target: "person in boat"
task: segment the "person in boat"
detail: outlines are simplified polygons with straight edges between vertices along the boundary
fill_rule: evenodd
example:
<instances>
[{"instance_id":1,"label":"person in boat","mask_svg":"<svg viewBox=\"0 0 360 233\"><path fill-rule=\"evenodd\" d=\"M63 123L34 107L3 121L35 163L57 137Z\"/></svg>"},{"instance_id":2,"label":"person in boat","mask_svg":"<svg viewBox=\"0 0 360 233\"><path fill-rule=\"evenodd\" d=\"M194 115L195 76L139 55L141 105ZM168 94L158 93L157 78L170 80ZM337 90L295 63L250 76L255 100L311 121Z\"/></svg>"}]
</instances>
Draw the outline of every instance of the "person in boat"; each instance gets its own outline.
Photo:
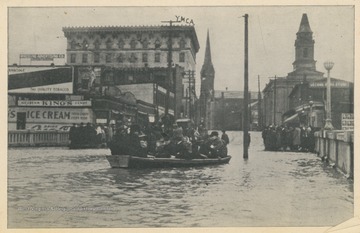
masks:
<instances>
[{"instance_id":1,"label":"person in boat","mask_svg":"<svg viewBox=\"0 0 360 233\"><path fill-rule=\"evenodd\" d=\"M200 153L205 155L210 158L226 157L227 155L227 147L224 141L219 137L218 132L214 131L210 134L210 136L209 137L200 148Z\"/></svg>"},{"instance_id":2,"label":"person in boat","mask_svg":"<svg viewBox=\"0 0 360 233\"><path fill-rule=\"evenodd\" d=\"M127 142L128 148L128 154L134 156L143 157L147 157L147 148L146 135L142 133L141 129L139 125L133 125L131 126L130 127L130 132L125 142Z\"/></svg>"},{"instance_id":3,"label":"person in boat","mask_svg":"<svg viewBox=\"0 0 360 233\"><path fill-rule=\"evenodd\" d=\"M225 143L227 146L229 143L229 139L228 135L227 135L225 130L222 130L222 134L221 138Z\"/></svg>"}]
</instances>

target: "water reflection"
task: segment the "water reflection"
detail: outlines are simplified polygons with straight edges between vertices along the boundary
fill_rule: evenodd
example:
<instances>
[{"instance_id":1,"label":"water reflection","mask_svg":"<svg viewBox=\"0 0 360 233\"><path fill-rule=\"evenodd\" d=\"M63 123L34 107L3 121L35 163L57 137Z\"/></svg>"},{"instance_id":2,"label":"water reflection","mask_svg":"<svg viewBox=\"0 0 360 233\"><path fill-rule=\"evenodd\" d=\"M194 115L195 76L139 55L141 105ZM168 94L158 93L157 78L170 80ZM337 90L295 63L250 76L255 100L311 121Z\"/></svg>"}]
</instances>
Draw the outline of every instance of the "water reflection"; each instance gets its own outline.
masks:
<instances>
[{"instance_id":1,"label":"water reflection","mask_svg":"<svg viewBox=\"0 0 360 233\"><path fill-rule=\"evenodd\" d=\"M111 169L105 157L110 152L104 149L94 150L74 150L47 148L9 150L8 163L8 222L10 228L25 227L188 227L237 226L269 226L334 225L351 217L353 212L353 186L343 176L324 164L315 155L303 153L291 153L263 152L261 145L261 136L252 132L252 143L250 147L248 160L242 159L241 132L228 132L234 144L229 146L229 152L233 157L229 164L217 166L189 168L139 169ZM29 207L39 210L32 212Z\"/></svg>"}]
</instances>

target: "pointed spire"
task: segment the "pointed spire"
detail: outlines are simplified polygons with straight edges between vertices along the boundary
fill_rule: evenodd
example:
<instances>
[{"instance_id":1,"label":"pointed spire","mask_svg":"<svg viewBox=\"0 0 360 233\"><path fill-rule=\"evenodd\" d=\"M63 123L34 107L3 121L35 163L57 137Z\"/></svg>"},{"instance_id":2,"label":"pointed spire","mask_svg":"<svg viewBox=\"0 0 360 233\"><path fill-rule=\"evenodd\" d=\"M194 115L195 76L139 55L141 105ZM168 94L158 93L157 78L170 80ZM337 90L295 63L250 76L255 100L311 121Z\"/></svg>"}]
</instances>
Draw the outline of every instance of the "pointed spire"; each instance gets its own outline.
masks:
<instances>
[{"instance_id":1,"label":"pointed spire","mask_svg":"<svg viewBox=\"0 0 360 233\"><path fill-rule=\"evenodd\" d=\"M298 33L299 32L312 32L311 30L307 16L307 15L305 12L302 16L302 17L300 25Z\"/></svg>"},{"instance_id":2,"label":"pointed spire","mask_svg":"<svg viewBox=\"0 0 360 233\"><path fill-rule=\"evenodd\" d=\"M209 35L209 28L207 31L207 37L206 46L205 55L204 64L210 64L212 63L211 58L210 42Z\"/></svg>"}]
</instances>

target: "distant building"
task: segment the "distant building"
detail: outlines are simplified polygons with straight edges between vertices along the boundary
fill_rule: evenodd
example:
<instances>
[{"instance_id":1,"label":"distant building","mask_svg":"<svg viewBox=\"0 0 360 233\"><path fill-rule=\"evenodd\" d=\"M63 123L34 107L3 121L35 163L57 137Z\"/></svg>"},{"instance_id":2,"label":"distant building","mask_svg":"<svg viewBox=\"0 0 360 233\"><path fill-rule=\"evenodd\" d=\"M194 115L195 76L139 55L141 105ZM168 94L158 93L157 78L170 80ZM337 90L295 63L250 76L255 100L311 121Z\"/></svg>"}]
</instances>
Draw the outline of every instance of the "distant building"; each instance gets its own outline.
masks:
<instances>
[{"instance_id":1,"label":"distant building","mask_svg":"<svg viewBox=\"0 0 360 233\"><path fill-rule=\"evenodd\" d=\"M263 125L278 124L282 124L282 115L289 110L289 101L288 97L295 85L308 81L319 80L323 78L324 73L320 72L316 70L316 62L314 59L314 45L313 34L308 19L307 14L303 14L298 32L296 33L295 48L295 60L293 63L293 71L289 73L286 77L281 77L273 78L266 86L263 91L264 101L263 99L262 113L263 111L262 117Z\"/></svg>"},{"instance_id":2,"label":"distant building","mask_svg":"<svg viewBox=\"0 0 360 233\"><path fill-rule=\"evenodd\" d=\"M327 98L326 95L326 85L327 81L325 77L324 79L304 83L296 85L289 96L290 109L283 115L283 122L289 124L300 124L309 125L316 128L322 128L325 124L326 116L325 107ZM332 112L331 113L332 123L335 129L343 129L342 114L353 113L353 107L354 87L353 83L342 80L331 78L331 108Z\"/></svg>"},{"instance_id":3,"label":"distant building","mask_svg":"<svg viewBox=\"0 0 360 233\"><path fill-rule=\"evenodd\" d=\"M214 95L214 108L213 112L214 118L214 129L237 130L243 130L243 112L244 104L243 106L244 96L244 91L225 91L215 90ZM254 131L256 127L252 124L258 121L257 112L257 108L258 92L249 92L249 102L250 100L249 109L249 119L251 127L249 128Z\"/></svg>"},{"instance_id":4,"label":"distant building","mask_svg":"<svg viewBox=\"0 0 360 233\"><path fill-rule=\"evenodd\" d=\"M214 109L215 105L214 98L214 88L215 70L212 62L211 55L210 41L209 34L208 30L207 34L205 54L204 62L201 71L201 86L199 104L200 118L205 122L208 129L213 129L215 125L214 124Z\"/></svg>"}]
</instances>

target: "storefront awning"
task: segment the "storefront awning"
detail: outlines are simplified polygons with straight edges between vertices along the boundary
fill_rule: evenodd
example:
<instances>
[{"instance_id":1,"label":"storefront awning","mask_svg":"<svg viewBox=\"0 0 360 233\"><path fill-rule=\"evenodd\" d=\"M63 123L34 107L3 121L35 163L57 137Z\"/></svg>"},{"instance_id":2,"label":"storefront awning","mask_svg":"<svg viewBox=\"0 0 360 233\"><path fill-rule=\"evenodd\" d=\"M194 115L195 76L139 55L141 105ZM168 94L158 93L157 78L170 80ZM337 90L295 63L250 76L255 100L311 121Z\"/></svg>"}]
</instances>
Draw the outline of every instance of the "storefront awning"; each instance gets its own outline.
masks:
<instances>
[{"instance_id":1,"label":"storefront awning","mask_svg":"<svg viewBox=\"0 0 360 233\"><path fill-rule=\"evenodd\" d=\"M283 123L290 123L290 122L294 123L299 122L299 117L297 113L295 114L294 114L286 119L285 119Z\"/></svg>"}]
</instances>

